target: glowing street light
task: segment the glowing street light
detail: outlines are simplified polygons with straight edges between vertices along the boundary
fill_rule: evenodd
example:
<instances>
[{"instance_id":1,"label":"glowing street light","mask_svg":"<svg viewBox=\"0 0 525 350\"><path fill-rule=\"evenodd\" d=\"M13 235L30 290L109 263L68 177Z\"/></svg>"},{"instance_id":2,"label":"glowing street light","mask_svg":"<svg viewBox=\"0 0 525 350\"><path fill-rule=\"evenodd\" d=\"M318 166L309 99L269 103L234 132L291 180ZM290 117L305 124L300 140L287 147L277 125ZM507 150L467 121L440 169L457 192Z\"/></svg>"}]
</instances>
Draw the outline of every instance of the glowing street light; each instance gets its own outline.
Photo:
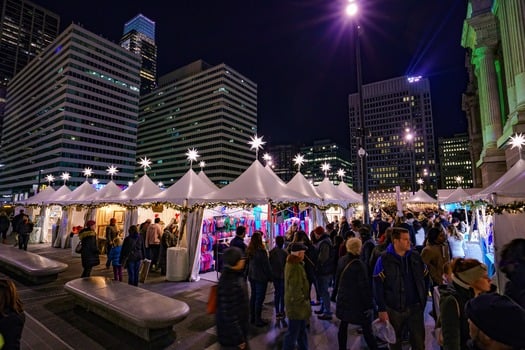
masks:
<instances>
[{"instance_id":1,"label":"glowing street light","mask_svg":"<svg viewBox=\"0 0 525 350\"><path fill-rule=\"evenodd\" d=\"M349 0L345 10L347 15L350 17L352 17L356 16L359 10L356 0Z\"/></svg>"}]
</instances>

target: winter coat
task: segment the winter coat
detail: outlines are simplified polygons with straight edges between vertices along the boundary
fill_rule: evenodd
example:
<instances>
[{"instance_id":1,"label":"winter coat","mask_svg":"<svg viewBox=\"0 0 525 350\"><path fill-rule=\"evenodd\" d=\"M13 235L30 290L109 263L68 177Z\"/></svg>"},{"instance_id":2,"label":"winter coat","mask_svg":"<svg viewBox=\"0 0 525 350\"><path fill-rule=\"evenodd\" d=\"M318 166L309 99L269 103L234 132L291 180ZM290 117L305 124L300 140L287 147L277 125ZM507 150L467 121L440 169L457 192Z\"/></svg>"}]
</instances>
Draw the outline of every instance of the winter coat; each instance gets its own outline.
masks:
<instances>
[{"instance_id":1,"label":"winter coat","mask_svg":"<svg viewBox=\"0 0 525 350\"><path fill-rule=\"evenodd\" d=\"M284 268L286 263L286 259L289 254L283 249L278 247L274 247L269 254L269 259L272 271L273 279L284 279Z\"/></svg>"},{"instance_id":2,"label":"winter coat","mask_svg":"<svg viewBox=\"0 0 525 350\"><path fill-rule=\"evenodd\" d=\"M123 242L122 249L120 257L120 263L122 264L127 257L127 261L132 261L132 262L144 260L145 256L145 247L141 235L137 235L133 236L129 236L125 238Z\"/></svg>"},{"instance_id":3,"label":"winter coat","mask_svg":"<svg viewBox=\"0 0 525 350\"><path fill-rule=\"evenodd\" d=\"M256 249L254 256L249 257L249 261L248 276L250 281L267 282L272 281L272 271L270 265L269 258L266 250L262 249Z\"/></svg>"},{"instance_id":4,"label":"winter coat","mask_svg":"<svg viewBox=\"0 0 525 350\"><path fill-rule=\"evenodd\" d=\"M174 247L177 243L177 238L174 233L173 233L169 230L164 230L164 232L161 238L161 241L159 255L159 266L162 267L166 267L167 261L167 249L171 247Z\"/></svg>"},{"instance_id":5,"label":"winter coat","mask_svg":"<svg viewBox=\"0 0 525 350\"><path fill-rule=\"evenodd\" d=\"M336 298L336 315L340 320L348 322L352 324L363 324L366 320L365 311L373 309L373 304L372 291L367 272L367 266L357 256L350 253L340 259L338 265L336 273L334 292L332 298Z\"/></svg>"},{"instance_id":6,"label":"winter coat","mask_svg":"<svg viewBox=\"0 0 525 350\"><path fill-rule=\"evenodd\" d=\"M468 340L470 339L468 322L464 311L466 303L475 296L473 290L467 285L462 286L454 281L449 285L444 285L439 287L440 298L439 300L440 322L442 330L443 340L443 350L457 350L466 349Z\"/></svg>"},{"instance_id":7,"label":"winter coat","mask_svg":"<svg viewBox=\"0 0 525 350\"><path fill-rule=\"evenodd\" d=\"M18 226L18 230L17 232L21 235L29 235L32 233L34 226L34 224L33 223L28 221L29 222L25 223L22 221Z\"/></svg>"},{"instance_id":8,"label":"winter coat","mask_svg":"<svg viewBox=\"0 0 525 350\"><path fill-rule=\"evenodd\" d=\"M285 307L288 318L292 320L307 320L311 317L310 294L309 283L300 258L294 255L288 255L285 267Z\"/></svg>"},{"instance_id":9,"label":"winter coat","mask_svg":"<svg viewBox=\"0 0 525 350\"><path fill-rule=\"evenodd\" d=\"M122 247L121 245L119 246L114 246L110 251L108 258L110 261L112 265L116 267L121 266L120 260L121 250L122 252Z\"/></svg>"},{"instance_id":10,"label":"winter coat","mask_svg":"<svg viewBox=\"0 0 525 350\"><path fill-rule=\"evenodd\" d=\"M9 350L16 350L20 349L20 341L25 321L25 312L18 313L13 310L9 308L4 311L5 315L0 314L0 334L2 334L5 343L2 349Z\"/></svg>"},{"instance_id":11,"label":"winter coat","mask_svg":"<svg viewBox=\"0 0 525 350\"><path fill-rule=\"evenodd\" d=\"M83 268L86 268L96 266L100 264L99 255L100 254L97 243L97 238L96 233L89 228L84 228L79 234L79 238L82 244L81 255L81 259Z\"/></svg>"},{"instance_id":12,"label":"winter coat","mask_svg":"<svg viewBox=\"0 0 525 350\"><path fill-rule=\"evenodd\" d=\"M219 343L223 346L235 347L247 341L248 337L249 323L249 301L246 283L243 276L243 272L234 270L228 267L225 267L220 277L217 288L217 302L216 319L217 335Z\"/></svg>"},{"instance_id":13,"label":"winter coat","mask_svg":"<svg viewBox=\"0 0 525 350\"><path fill-rule=\"evenodd\" d=\"M230 247L237 247L241 250L244 255L246 252L247 245L245 243L243 238L238 236L235 236L230 242Z\"/></svg>"},{"instance_id":14,"label":"winter coat","mask_svg":"<svg viewBox=\"0 0 525 350\"><path fill-rule=\"evenodd\" d=\"M386 306L400 312L405 311L409 306L417 304L424 308L427 300L428 288L426 281L428 271L419 254L413 250L408 251L404 256L399 256L395 251L391 243L385 252L378 258L373 275L374 296L380 312L386 311Z\"/></svg>"},{"instance_id":15,"label":"winter coat","mask_svg":"<svg viewBox=\"0 0 525 350\"><path fill-rule=\"evenodd\" d=\"M0 215L0 231L5 232L9 229L10 223L9 219L7 215Z\"/></svg>"},{"instance_id":16,"label":"winter coat","mask_svg":"<svg viewBox=\"0 0 525 350\"><path fill-rule=\"evenodd\" d=\"M514 271L511 276L507 276L510 280L505 284L504 294L506 295L525 308L525 263L521 262L522 263L518 263Z\"/></svg>"},{"instance_id":17,"label":"winter coat","mask_svg":"<svg viewBox=\"0 0 525 350\"><path fill-rule=\"evenodd\" d=\"M364 242L363 243L360 255L360 260L365 264L367 271L368 274L371 278L372 274L372 269L370 269L369 264L372 254L373 251L376 245L373 239L369 239Z\"/></svg>"},{"instance_id":18,"label":"winter coat","mask_svg":"<svg viewBox=\"0 0 525 350\"><path fill-rule=\"evenodd\" d=\"M336 254L329 236L327 234L323 234L320 238L316 246L318 253L316 267L316 274L321 276L332 275L335 271L336 266L335 259L335 254Z\"/></svg>"},{"instance_id":19,"label":"winter coat","mask_svg":"<svg viewBox=\"0 0 525 350\"><path fill-rule=\"evenodd\" d=\"M443 275L444 271L443 267L445 263L450 261L450 253L449 248L447 244L431 244L427 243L427 245L423 249L421 253L421 257L424 262L427 266L434 286L443 284Z\"/></svg>"}]
</instances>

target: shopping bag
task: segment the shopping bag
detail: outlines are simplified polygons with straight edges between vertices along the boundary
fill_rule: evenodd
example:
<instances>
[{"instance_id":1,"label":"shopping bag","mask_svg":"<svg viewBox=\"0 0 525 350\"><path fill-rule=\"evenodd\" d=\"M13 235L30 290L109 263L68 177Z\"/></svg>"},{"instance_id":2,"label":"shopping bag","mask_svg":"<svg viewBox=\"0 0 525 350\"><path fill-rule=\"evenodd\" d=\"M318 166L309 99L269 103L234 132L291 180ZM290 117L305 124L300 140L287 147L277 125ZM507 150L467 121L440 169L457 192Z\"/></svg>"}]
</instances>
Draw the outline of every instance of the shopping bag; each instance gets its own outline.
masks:
<instances>
[{"instance_id":1,"label":"shopping bag","mask_svg":"<svg viewBox=\"0 0 525 350\"><path fill-rule=\"evenodd\" d=\"M210 314L215 314L217 309L217 285L211 285L207 305L207 313Z\"/></svg>"},{"instance_id":2,"label":"shopping bag","mask_svg":"<svg viewBox=\"0 0 525 350\"><path fill-rule=\"evenodd\" d=\"M395 331L393 327L390 323L389 321L384 322L382 321L378 318L372 322L372 326L373 334L380 339L388 343L392 344L396 343L396 336Z\"/></svg>"},{"instance_id":3,"label":"shopping bag","mask_svg":"<svg viewBox=\"0 0 525 350\"><path fill-rule=\"evenodd\" d=\"M151 264L151 260L149 259L144 259L142 262L140 271L139 276L139 282L141 283L145 283L145 281L147 278L150 268Z\"/></svg>"}]
</instances>

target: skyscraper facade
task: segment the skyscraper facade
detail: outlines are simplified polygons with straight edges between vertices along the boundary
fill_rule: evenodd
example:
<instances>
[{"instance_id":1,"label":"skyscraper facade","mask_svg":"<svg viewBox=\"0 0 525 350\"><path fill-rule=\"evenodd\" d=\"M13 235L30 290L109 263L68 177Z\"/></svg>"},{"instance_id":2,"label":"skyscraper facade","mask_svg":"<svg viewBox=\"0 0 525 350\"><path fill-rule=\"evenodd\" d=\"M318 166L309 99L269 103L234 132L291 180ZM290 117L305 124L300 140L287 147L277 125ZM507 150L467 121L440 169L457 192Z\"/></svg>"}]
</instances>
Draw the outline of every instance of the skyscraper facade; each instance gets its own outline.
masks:
<instances>
[{"instance_id":1,"label":"skyscraper facade","mask_svg":"<svg viewBox=\"0 0 525 350\"><path fill-rule=\"evenodd\" d=\"M351 171L352 167L350 159L350 153L348 149L330 140L326 139L324 140L317 140L313 142L313 145L300 147L300 151L304 158L304 163L301 167L301 171L308 180L311 180L314 185L318 185L325 177L325 173L322 169L323 164L328 164L329 168L326 172L326 176L334 183L344 182L353 188L352 172ZM341 177L337 174L340 168L346 173ZM291 161L290 165L295 167Z\"/></svg>"},{"instance_id":2,"label":"skyscraper facade","mask_svg":"<svg viewBox=\"0 0 525 350\"><path fill-rule=\"evenodd\" d=\"M368 184L370 191L387 190L400 186L402 191L417 191L417 179L421 177L426 183L425 189L435 193L437 189L436 154L434 142L434 131L429 80L422 77L400 77L369 84L363 86L364 115L366 139L364 150L367 158ZM359 140L359 128L360 124L358 94L351 94L349 98L349 112L351 145L350 156L353 167L354 184L358 192L362 190L362 180L360 175Z\"/></svg>"},{"instance_id":3,"label":"skyscraper facade","mask_svg":"<svg viewBox=\"0 0 525 350\"><path fill-rule=\"evenodd\" d=\"M3 132L2 149L4 156L4 166L0 168L0 193L29 193L47 173L57 177L63 173L69 173L71 177L67 184L73 187L82 183L86 179L82 173L85 168L91 168L97 179L109 179L106 169L112 164L120 170L115 179L117 183L125 184L134 177L140 78L140 58L119 46L76 25L72 24L51 44L10 81Z\"/></svg>"},{"instance_id":4,"label":"skyscraper facade","mask_svg":"<svg viewBox=\"0 0 525 350\"><path fill-rule=\"evenodd\" d=\"M149 19L143 15L139 14L125 24L123 34L119 44L126 49L140 56L142 61L140 73L141 83L141 95L151 92L156 86L157 72L157 47L155 41L155 22Z\"/></svg>"},{"instance_id":5,"label":"skyscraper facade","mask_svg":"<svg viewBox=\"0 0 525 350\"><path fill-rule=\"evenodd\" d=\"M438 141L440 183L440 188L445 189L450 189L457 188L459 183L463 188L473 188L473 171L471 155L470 151L468 134L464 133L465 134L457 134L452 137L444 138L439 138Z\"/></svg>"},{"instance_id":6,"label":"skyscraper facade","mask_svg":"<svg viewBox=\"0 0 525 350\"><path fill-rule=\"evenodd\" d=\"M510 147L510 138L517 133L525 133L525 2L520 0L493 0L479 1L469 0L461 41L462 46L466 48L469 77L469 83L463 97L463 108L467 115L472 156L476 164L474 183L475 187L487 187L502 175L520 159L519 149Z\"/></svg>"},{"instance_id":7,"label":"skyscraper facade","mask_svg":"<svg viewBox=\"0 0 525 350\"><path fill-rule=\"evenodd\" d=\"M23 0L0 0L0 130L2 130L2 122L6 101L7 83L39 53L57 37L59 31L60 17L56 14L48 10L29 1Z\"/></svg>"},{"instance_id":8,"label":"skyscraper facade","mask_svg":"<svg viewBox=\"0 0 525 350\"><path fill-rule=\"evenodd\" d=\"M291 180L297 171L297 167L294 163L294 157L300 153L300 145L285 144L287 145L270 145L264 149L266 150L271 157L272 169L276 175L278 175L283 181L287 182Z\"/></svg>"},{"instance_id":9,"label":"skyscraper facade","mask_svg":"<svg viewBox=\"0 0 525 350\"><path fill-rule=\"evenodd\" d=\"M226 185L239 176L255 159L255 154L248 143L256 132L257 120L257 85L241 74L225 64L213 66L199 60L160 77L157 89L141 98L137 150L137 157L148 157L153 163L147 174L154 180L162 182L167 186L182 177L190 165L186 155L188 149L195 148L201 157L197 160L206 162L205 171L208 177L219 186ZM137 167L137 172L143 171Z\"/></svg>"}]
</instances>

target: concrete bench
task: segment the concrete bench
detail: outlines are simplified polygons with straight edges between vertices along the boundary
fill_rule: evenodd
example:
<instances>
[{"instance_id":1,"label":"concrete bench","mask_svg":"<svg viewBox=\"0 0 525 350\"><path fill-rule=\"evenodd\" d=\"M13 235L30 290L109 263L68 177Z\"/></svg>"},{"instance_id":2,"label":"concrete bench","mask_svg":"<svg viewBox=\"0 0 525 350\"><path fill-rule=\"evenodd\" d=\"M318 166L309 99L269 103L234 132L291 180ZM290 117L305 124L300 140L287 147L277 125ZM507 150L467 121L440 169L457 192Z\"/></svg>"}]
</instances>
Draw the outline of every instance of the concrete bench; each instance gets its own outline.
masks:
<instances>
[{"instance_id":1,"label":"concrete bench","mask_svg":"<svg viewBox=\"0 0 525 350\"><path fill-rule=\"evenodd\" d=\"M12 274L20 277L26 281L35 284L41 284L51 282L56 280L59 274L67 269L68 265L39 255L34 253L18 249L9 245L0 245L0 270L9 274Z\"/></svg>"},{"instance_id":2,"label":"concrete bench","mask_svg":"<svg viewBox=\"0 0 525 350\"><path fill-rule=\"evenodd\" d=\"M183 320L189 313L190 309L186 303L137 287L100 276L75 279L66 283L64 289L74 296L77 304L151 343L161 342L166 339L173 340L173 326Z\"/></svg>"}]
</instances>

